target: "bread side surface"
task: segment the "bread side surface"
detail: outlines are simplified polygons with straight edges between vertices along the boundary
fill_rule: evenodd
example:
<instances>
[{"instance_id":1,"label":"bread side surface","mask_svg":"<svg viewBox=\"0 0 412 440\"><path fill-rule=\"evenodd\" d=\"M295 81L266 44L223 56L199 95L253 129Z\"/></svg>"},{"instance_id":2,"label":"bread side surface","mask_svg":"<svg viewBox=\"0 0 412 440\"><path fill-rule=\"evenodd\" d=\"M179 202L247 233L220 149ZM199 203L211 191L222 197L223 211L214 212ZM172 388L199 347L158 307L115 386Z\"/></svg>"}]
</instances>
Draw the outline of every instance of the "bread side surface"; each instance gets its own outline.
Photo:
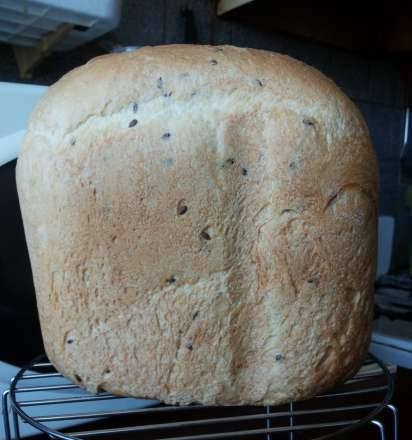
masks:
<instances>
[{"instance_id":1,"label":"bread side surface","mask_svg":"<svg viewBox=\"0 0 412 440\"><path fill-rule=\"evenodd\" d=\"M246 404L275 404L307 397L328 388L354 373L365 355L370 337L375 267L377 178L376 161L365 123L353 103L322 73L289 57L263 51L225 46L219 47L174 45L144 48L132 53L102 56L69 73L49 89L32 116L17 167L18 190L35 283L41 326L48 357L62 373L91 391L104 390L120 394L159 399L169 403Z\"/></svg>"}]
</instances>

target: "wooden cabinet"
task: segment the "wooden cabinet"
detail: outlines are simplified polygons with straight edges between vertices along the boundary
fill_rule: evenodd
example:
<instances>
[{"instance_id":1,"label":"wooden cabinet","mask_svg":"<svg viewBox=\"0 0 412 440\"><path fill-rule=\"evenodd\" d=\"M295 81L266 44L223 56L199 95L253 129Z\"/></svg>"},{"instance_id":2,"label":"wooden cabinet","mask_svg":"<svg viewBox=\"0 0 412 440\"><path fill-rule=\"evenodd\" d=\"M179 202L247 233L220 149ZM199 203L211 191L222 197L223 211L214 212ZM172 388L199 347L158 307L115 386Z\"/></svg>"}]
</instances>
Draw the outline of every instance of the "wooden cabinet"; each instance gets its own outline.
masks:
<instances>
[{"instance_id":1,"label":"wooden cabinet","mask_svg":"<svg viewBox=\"0 0 412 440\"><path fill-rule=\"evenodd\" d=\"M359 51L401 53L412 51L412 1L402 1L376 0L372 2L364 2L360 0L330 1L318 0L313 1L307 0L219 0L217 4L217 14L229 19L248 22L249 24L258 26L263 30L284 33L299 36L309 40L338 47Z\"/></svg>"}]
</instances>

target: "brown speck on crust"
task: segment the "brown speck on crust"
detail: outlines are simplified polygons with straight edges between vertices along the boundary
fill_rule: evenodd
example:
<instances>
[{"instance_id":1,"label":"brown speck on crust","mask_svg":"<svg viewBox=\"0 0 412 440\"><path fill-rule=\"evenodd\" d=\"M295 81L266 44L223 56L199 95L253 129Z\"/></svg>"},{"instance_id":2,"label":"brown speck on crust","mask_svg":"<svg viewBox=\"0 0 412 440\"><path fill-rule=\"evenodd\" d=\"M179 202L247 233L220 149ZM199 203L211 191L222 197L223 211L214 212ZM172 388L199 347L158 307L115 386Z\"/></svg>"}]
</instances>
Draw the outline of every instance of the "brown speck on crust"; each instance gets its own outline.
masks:
<instances>
[{"instance_id":1,"label":"brown speck on crust","mask_svg":"<svg viewBox=\"0 0 412 440\"><path fill-rule=\"evenodd\" d=\"M310 278L306 281L310 284L316 286L318 285L318 279L314 278Z\"/></svg>"},{"instance_id":2,"label":"brown speck on crust","mask_svg":"<svg viewBox=\"0 0 412 440\"><path fill-rule=\"evenodd\" d=\"M221 47L216 47L215 50L217 52L222 52L225 50Z\"/></svg>"},{"instance_id":3,"label":"brown speck on crust","mask_svg":"<svg viewBox=\"0 0 412 440\"><path fill-rule=\"evenodd\" d=\"M190 351L194 350L193 349L193 348L192 344L188 343L184 346Z\"/></svg>"},{"instance_id":4,"label":"brown speck on crust","mask_svg":"<svg viewBox=\"0 0 412 440\"><path fill-rule=\"evenodd\" d=\"M138 122L137 119L132 119L134 120L131 120L129 124L129 128L131 128L137 125Z\"/></svg>"},{"instance_id":5,"label":"brown speck on crust","mask_svg":"<svg viewBox=\"0 0 412 440\"><path fill-rule=\"evenodd\" d=\"M289 163L289 168L292 169L296 169L297 167L297 166L296 162L293 161Z\"/></svg>"},{"instance_id":6,"label":"brown speck on crust","mask_svg":"<svg viewBox=\"0 0 412 440\"><path fill-rule=\"evenodd\" d=\"M213 59L208 62L212 65L217 65L218 64L217 60Z\"/></svg>"},{"instance_id":7,"label":"brown speck on crust","mask_svg":"<svg viewBox=\"0 0 412 440\"><path fill-rule=\"evenodd\" d=\"M227 164L233 165L235 163L235 159L233 158L228 158L226 161Z\"/></svg>"},{"instance_id":8,"label":"brown speck on crust","mask_svg":"<svg viewBox=\"0 0 412 440\"><path fill-rule=\"evenodd\" d=\"M183 199L179 201L177 207L177 214L179 215L183 215L188 211L188 207L184 199Z\"/></svg>"},{"instance_id":9,"label":"brown speck on crust","mask_svg":"<svg viewBox=\"0 0 412 440\"><path fill-rule=\"evenodd\" d=\"M315 121L311 119L307 118L304 118L302 121L305 125L310 126L315 126Z\"/></svg>"},{"instance_id":10,"label":"brown speck on crust","mask_svg":"<svg viewBox=\"0 0 412 440\"><path fill-rule=\"evenodd\" d=\"M209 232L211 228L207 227L203 229L200 234L200 237L205 240L211 240L211 236Z\"/></svg>"},{"instance_id":11,"label":"brown speck on crust","mask_svg":"<svg viewBox=\"0 0 412 440\"><path fill-rule=\"evenodd\" d=\"M257 79L255 79L256 84L261 87L263 87L263 84L261 80Z\"/></svg>"},{"instance_id":12,"label":"brown speck on crust","mask_svg":"<svg viewBox=\"0 0 412 440\"><path fill-rule=\"evenodd\" d=\"M166 282L169 284L172 284L176 282L176 279L174 275L170 276L167 280L166 278Z\"/></svg>"},{"instance_id":13,"label":"brown speck on crust","mask_svg":"<svg viewBox=\"0 0 412 440\"><path fill-rule=\"evenodd\" d=\"M173 158L166 158L161 160L161 164L166 168L168 168L172 167L174 162Z\"/></svg>"},{"instance_id":14,"label":"brown speck on crust","mask_svg":"<svg viewBox=\"0 0 412 440\"><path fill-rule=\"evenodd\" d=\"M78 374L74 374L75 380L80 383L82 383L82 379Z\"/></svg>"}]
</instances>

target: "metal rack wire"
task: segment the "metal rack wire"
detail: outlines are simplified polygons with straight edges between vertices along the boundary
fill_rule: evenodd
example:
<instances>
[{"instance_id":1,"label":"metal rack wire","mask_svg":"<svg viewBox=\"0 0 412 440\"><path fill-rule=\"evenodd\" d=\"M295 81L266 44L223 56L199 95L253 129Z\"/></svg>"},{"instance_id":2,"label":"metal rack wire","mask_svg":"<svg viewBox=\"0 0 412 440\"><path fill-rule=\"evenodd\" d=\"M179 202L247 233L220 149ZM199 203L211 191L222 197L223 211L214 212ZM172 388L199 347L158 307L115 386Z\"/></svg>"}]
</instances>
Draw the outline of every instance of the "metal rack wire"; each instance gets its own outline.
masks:
<instances>
[{"instance_id":1,"label":"metal rack wire","mask_svg":"<svg viewBox=\"0 0 412 440\"><path fill-rule=\"evenodd\" d=\"M356 376L334 390L319 395L309 400L276 407L209 407L200 405L182 406L167 406L159 404L150 408L122 409L121 400L130 398L115 396L105 392L93 395L73 384L56 371L50 362L36 360L21 370L11 381L10 388L2 396L5 440L20 439L21 424L28 423L51 438L65 440L97 438L124 439L133 437L143 440L165 439L172 440L205 440L242 438L266 440L279 439L298 440L311 439L324 440L341 436L357 429L374 429L382 440L389 439L398 440L398 415L396 407L390 403L393 392L393 379L390 369L371 355ZM60 398L44 398L44 391L71 390L72 396ZM58 422L65 422L68 427L58 430L52 425ZM96 409L101 402L106 402L106 409ZM51 410L38 414L40 408ZM92 401L95 409L87 408ZM107 400L112 408L107 411ZM38 385L46 380L48 384Z\"/></svg>"}]
</instances>

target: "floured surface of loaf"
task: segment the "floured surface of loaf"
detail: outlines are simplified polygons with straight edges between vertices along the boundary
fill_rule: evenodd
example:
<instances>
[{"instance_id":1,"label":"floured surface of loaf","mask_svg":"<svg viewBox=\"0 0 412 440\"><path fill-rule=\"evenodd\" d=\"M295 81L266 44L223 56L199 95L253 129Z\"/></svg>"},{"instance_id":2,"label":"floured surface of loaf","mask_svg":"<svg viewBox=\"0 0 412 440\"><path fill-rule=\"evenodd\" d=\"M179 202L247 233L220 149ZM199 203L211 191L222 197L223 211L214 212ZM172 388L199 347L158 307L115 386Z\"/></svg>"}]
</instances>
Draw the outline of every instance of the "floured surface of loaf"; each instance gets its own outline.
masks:
<instances>
[{"instance_id":1,"label":"floured surface of loaf","mask_svg":"<svg viewBox=\"0 0 412 440\"><path fill-rule=\"evenodd\" d=\"M66 75L48 91L33 114L17 168L18 189L35 282L42 332L49 359L67 376L92 391L100 390L185 404L196 401L208 404L274 404L307 397L326 389L356 371L366 352L370 336L375 266L377 176L376 161L364 121L352 102L329 80L314 69L288 57L262 51L224 46L176 46L145 47L137 52L100 57Z\"/></svg>"}]
</instances>

